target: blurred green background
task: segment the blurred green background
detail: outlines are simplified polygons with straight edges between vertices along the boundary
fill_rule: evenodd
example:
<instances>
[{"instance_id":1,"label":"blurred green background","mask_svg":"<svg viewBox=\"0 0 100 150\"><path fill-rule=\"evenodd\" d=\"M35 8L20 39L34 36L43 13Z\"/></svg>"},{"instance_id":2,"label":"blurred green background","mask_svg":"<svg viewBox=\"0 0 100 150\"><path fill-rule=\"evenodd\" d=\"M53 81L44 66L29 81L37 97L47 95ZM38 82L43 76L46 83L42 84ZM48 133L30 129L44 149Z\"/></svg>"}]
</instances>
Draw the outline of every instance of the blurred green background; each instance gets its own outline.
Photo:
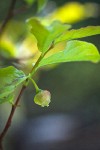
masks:
<instances>
[{"instance_id":1,"label":"blurred green background","mask_svg":"<svg viewBox=\"0 0 100 150\"><path fill-rule=\"evenodd\" d=\"M39 149L48 150L93 150L100 150L100 64L95 64L88 62L73 62L71 63L66 63L55 66L42 69L38 72L35 78L40 88L49 90L52 95L52 102L48 108L42 108L34 104L33 100L34 94L35 96L33 85L30 85L25 92L22 98L21 105L17 110L10 129L7 136L5 144L5 149L8 150L22 150L41 150ZM21 13L18 13L14 18L15 22L10 26L10 34L8 31L9 39L13 41L10 45L5 38L5 42L0 50L0 64L2 68L10 64L22 69L27 73L31 67L32 60L26 61L21 60L20 55L24 58L32 53L33 48L31 48L30 52L25 51L24 55L22 50L21 55L20 53L21 49L16 51L16 49L21 48L20 44L21 45L27 34L26 32L26 28L23 24L27 18L34 16L47 16L55 11L56 8L60 12L59 7L63 7L66 15L66 22L72 24L73 28L78 28L83 27L89 25L100 25L100 0L86 0L88 1L81 0L77 1L57 0L49 0L46 7L39 13L36 13L37 9L37 4L30 6L32 7L27 6L25 2L21 0L17 0L16 9L23 8ZM79 4L77 7L85 6L84 11L87 15L75 21L67 20L67 6L65 7L62 5L69 4L69 2L76 2ZM11 105L7 104L0 105L0 129L2 129L4 125L10 110ZM7 13L10 4L10 0L0 0L0 23L2 22ZM71 128L70 133L66 133L68 137L64 135L60 134L57 136L61 135L60 139L55 138L53 141L53 137L46 142L47 137L51 136L47 129L54 135L56 134L56 128L58 128L61 132L69 130L69 126ZM100 35L97 36L89 37L82 39L95 44L100 51ZM37 133L41 138L41 139L37 139ZM49 124L54 127L52 131ZM70 11L74 11L73 6ZM30 128L29 133L27 130ZM23 23L20 26L19 23ZM43 130L43 133L40 131ZM44 138L44 141L41 140Z\"/></svg>"}]
</instances>

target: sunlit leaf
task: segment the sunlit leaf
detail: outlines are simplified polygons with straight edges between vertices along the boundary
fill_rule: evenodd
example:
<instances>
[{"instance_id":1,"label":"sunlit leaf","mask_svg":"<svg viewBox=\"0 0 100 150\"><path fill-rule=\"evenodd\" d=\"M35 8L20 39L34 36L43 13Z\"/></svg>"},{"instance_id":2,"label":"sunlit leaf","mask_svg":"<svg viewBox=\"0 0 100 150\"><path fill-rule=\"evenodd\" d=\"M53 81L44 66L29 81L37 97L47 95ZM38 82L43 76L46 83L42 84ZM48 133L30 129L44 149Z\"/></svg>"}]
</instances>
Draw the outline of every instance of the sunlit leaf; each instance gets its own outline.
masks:
<instances>
[{"instance_id":1,"label":"sunlit leaf","mask_svg":"<svg viewBox=\"0 0 100 150\"><path fill-rule=\"evenodd\" d=\"M55 42L58 43L56 42L60 42L66 40L76 39L85 37L94 35L99 34L100 34L100 26L90 26L86 27L74 30L74 29L67 31L58 38L57 38Z\"/></svg>"},{"instance_id":2,"label":"sunlit leaf","mask_svg":"<svg viewBox=\"0 0 100 150\"><path fill-rule=\"evenodd\" d=\"M47 30L48 29L50 33L49 34L49 38L52 38L50 39L55 40L55 38L60 37L58 36L62 35L62 33L63 33L72 27L71 26L71 25L66 24L62 24L62 23L58 21L54 21L50 26L47 26Z\"/></svg>"},{"instance_id":3,"label":"sunlit leaf","mask_svg":"<svg viewBox=\"0 0 100 150\"><path fill-rule=\"evenodd\" d=\"M96 47L93 44L81 41L74 40L72 41L67 42L66 47L64 50L59 52L55 54L50 56L51 57L45 58L40 62L39 67L51 64L58 63L66 62L79 61L87 61L98 62L100 60L100 56L98 51Z\"/></svg>"},{"instance_id":4,"label":"sunlit leaf","mask_svg":"<svg viewBox=\"0 0 100 150\"><path fill-rule=\"evenodd\" d=\"M60 36L60 35L71 27L70 25L62 24L61 23L57 21L53 22L50 26L44 26L36 19L33 18L28 20L28 24L31 25L31 32L33 33L37 40L37 44L40 51L42 52L46 52L52 44L52 42L54 42L56 38Z\"/></svg>"},{"instance_id":5,"label":"sunlit leaf","mask_svg":"<svg viewBox=\"0 0 100 150\"><path fill-rule=\"evenodd\" d=\"M26 80L26 78L27 78L23 72L23 71L18 70L12 66L10 66L6 68L1 68L0 71L0 103L7 101L11 101L12 97L12 94L18 85L22 83L22 82Z\"/></svg>"}]
</instances>

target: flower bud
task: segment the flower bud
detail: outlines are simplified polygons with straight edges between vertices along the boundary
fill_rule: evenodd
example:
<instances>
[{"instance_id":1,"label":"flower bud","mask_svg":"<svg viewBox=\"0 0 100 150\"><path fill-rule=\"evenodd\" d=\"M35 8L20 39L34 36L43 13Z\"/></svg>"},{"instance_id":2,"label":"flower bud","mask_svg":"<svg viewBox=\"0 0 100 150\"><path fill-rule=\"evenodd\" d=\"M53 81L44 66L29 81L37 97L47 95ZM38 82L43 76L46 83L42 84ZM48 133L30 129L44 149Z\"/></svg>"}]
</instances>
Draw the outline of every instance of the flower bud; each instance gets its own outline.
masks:
<instances>
[{"instance_id":1,"label":"flower bud","mask_svg":"<svg viewBox=\"0 0 100 150\"><path fill-rule=\"evenodd\" d=\"M38 105L40 105L42 107L47 106L48 107L51 100L51 95L49 91L46 90L42 90L40 91L36 94L34 98L34 102Z\"/></svg>"}]
</instances>

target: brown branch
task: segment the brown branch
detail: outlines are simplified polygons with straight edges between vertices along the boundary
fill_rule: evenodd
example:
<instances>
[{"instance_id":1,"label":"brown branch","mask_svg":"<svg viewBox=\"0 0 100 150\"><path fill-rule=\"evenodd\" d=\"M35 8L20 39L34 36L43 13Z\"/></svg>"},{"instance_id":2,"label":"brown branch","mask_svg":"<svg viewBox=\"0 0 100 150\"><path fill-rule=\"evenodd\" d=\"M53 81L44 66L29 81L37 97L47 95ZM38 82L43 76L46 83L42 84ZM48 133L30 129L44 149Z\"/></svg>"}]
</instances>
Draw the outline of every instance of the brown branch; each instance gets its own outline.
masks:
<instances>
[{"instance_id":1,"label":"brown branch","mask_svg":"<svg viewBox=\"0 0 100 150\"><path fill-rule=\"evenodd\" d=\"M11 5L10 6L6 17L0 28L0 34L1 36L8 22L12 19L13 15L14 8L17 0L12 0L11 3Z\"/></svg>"},{"instance_id":2,"label":"brown branch","mask_svg":"<svg viewBox=\"0 0 100 150\"><path fill-rule=\"evenodd\" d=\"M15 102L12 106L12 108L9 116L5 126L1 134L0 135L0 150L3 150L3 145L2 147L3 140L5 136L6 135L9 128L11 124L12 119L16 109L20 100L22 94L25 89L26 89L27 85L26 83L28 82L28 79L26 79L25 83L24 83L20 92ZM35 65L31 71L31 72L30 72L32 76L33 73L32 72L35 71L35 70L37 67L39 63L43 57L46 53L43 55L41 54L37 61Z\"/></svg>"},{"instance_id":3,"label":"brown branch","mask_svg":"<svg viewBox=\"0 0 100 150\"><path fill-rule=\"evenodd\" d=\"M27 83L29 79L27 78L21 89L21 90L14 104L13 106L12 104L12 108L9 116L5 126L1 134L0 135L0 150L3 150L2 143L5 136L11 124L12 119L16 109L20 100L21 96L23 92L26 88L27 87ZM31 75L32 76L33 76L39 64L39 63L42 59L47 53L50 49L51 50L53 46L53 43L52 43L49 49L48 50L48 51L47 51L43 54L41 54L36 63L32 69L30 73Z\"/></svg>"},{"instance_id":4,"label":"brown branch","mask_svg":"<svg viewBox=\"0 0 100 150\"><path fill-rule=\"evenodd\" d=\"M3 150L2 143L5 136L11 124L13 116L17 107L20 100L21 96L23 92L26 88L26 87L27 86L23 85L21 90L15 102L12 106L12 107L9 117L3 130L1 134L0 135L0 150Z\"/></svg>"}]
</instances>

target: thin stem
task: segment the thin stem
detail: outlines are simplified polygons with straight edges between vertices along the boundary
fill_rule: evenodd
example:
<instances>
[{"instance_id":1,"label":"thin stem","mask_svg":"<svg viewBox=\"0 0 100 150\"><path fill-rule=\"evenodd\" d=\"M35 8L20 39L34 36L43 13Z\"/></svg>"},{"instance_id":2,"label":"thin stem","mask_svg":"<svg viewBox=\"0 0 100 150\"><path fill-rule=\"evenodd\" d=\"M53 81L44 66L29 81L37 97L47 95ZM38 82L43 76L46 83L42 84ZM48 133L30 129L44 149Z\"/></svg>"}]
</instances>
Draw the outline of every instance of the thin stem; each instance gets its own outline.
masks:
<instances>
[{"instance_id":1,"label":"thin stem","mask_svg":"<svg viewBox=\"0 0 100 150\"><path fill-rule=\"evenodd\" d=\"M8 22L12 19L13 15L14 8L17 0L11 0L11 4L8 11L7 15L3 23L0 28L0 36L1 36Z\"/></svg>"},{"instance_id":2,"label":"thin stem","mask_svg":"<svg viewBox=\"0 0 100 150\"><path fill-rule=\"evenodd\" d=\"M38 66L43 57L44 57L42 53L33 67L30 73L31 78L32 77L37 69Z\"/></svg>"},{"instance_id":3,"label":"thin stem","mask_svg":"<svg viewBox=\"0 0 100 150\"><path fill-rule=\"evenodd\" d=\"M20 92L20 93L15 103L12 107L12 109L6 124L1 134L0 135L0 150L3 150L2 142L4 137L8 130L11 123L12 118L18 103L22 93L24 89L24 86L23 86L21 91ZM0 28L0 39L2 35L8 22L10 21L13 16L13 13L15 5L17 0L11 0L11 3L6 17Z\"/></svg>"},{"instance_id":4,"label":"thin stem","mask_svg":"<svg viewBox=\"0 0 100 150\"><path fill-rule=\"evenodd\" d=\"M32 82L36 90L36 94L37 93L42 89L39 89L39 88L35 81L31 78L29 78Z\"/></svg>"},{"instance_id":5,"label":"thin stem","mask_svg":"<svg viewBox=\"0 0 100 150\"><path fill-rule=\"evenodd\" d=\"M2 143L5 136L11 124L13 116L17 107L22 94L26 87L27 86L23 85L19 94L15 102L12 106L12 107L9 117L3 130L1 134L0 135L0 143L1 149L0 150L4 149L2 147Z\"/></svg>"},{"instance_id":6,"label":"thin stem","mask_svg":"<svg viewBox=\"0 0 100 150\"><path fill-rule=\"evenodd\" d=\"M30 73L31 78L32 77L36 71L38 67L39 64L46 54L54 47L54 43L52 43L50 47L46 52L42 53L41 54L36 63L33 67Z\"/></svg>"},{"instance_id":7,"label":"thin stem","mask_svg":"<svg viewBox=\"0 0 100 150\"><path fill-rule=\"evenodd\" d=\"M21 97L25 89L26 89L29 78L28 78L23 85L17 98L15 102L12 106L12 108L10 114L3 130L0 135L0 150L3 150L3 145L2 147L3 141L3 140L8 131L8 130L11 125L12 120L16 109L19 103ZM14 8L17 0L11 0L11 4L10 6L6 17L0 28L0 37L1 37L4 31L7 24L12 18L14 14ZM46 54L47 53L46 51L43 55L42 53L36 63L32 69L30 73L31 74L31 78L37 69L40 62ZM39 89L36 84L34 84L37 89Z\"/></svg>"},{"instance_id":8,"label":"thin stem","mask_svg":"<svg viewBox=\"0 0 100 150\"><path fill-rule=\"evenodd\" d=\"M17 107L20 100L22 94L25 89L26 89L27 85L29 79L26 79L25 83L24 83L18 96L15 102L12 106L12 108L9 116L5 126L1 134L0 135L0 150L4 150L3 149L2 143L5 136L6 135L9 128L11 124L13 116ZM37 68L39 63L43 57L43 55L41 55L32 69L33 70L29 73L32 74L33 73L36 68Z\"/></svg>"},{"instance_id":9,"label":"thin stem","mask_svg":"<svg viewBox=\"0 0 100 150\"><path fill-rule=\"evenodd\" d=\"M47 52L46 50L46 52L41 54L36 63L29 74L29 76L24 83L17 98L15 102L12 106L12 108L9 116L5 126L3 130L0 135L0 150L3 150L3 145L2 147L3 140L5 136L6 135L9 128L11 124L15 111L19 103L21 97L28 84L29 79L32 77L37 69L40 62L47 53L49 50L51 50L52 47L51 46L48 50ZM33 82L33 83L38 90L39 90L39 89L35 82Z\"/></svg>"}]
</instances>

